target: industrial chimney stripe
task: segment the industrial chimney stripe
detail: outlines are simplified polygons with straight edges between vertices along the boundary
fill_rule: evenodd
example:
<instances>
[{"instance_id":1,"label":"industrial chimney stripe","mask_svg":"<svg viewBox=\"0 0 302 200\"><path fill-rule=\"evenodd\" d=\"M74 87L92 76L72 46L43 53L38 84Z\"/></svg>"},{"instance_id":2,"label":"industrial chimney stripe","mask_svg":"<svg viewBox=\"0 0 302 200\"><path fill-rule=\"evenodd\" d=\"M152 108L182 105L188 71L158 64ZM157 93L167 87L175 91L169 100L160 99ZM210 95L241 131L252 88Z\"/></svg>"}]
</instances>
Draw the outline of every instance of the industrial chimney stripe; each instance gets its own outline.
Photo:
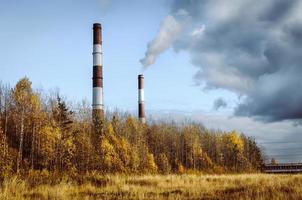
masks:
<instances>
[{"instance_id":1,"label":"industrial chimney stripe","mask_svg":"<svg viewBox=\"0 0 302 200\"><path fill-rule=\"evenodd\" d=\"M143 75L139 75L138 78L138 110L139 120L143 123L145 123L145 119L144 102L144 77Z\"/></svg>"},{"instance_id":2,"label":"industrial chimney stripe","mask_svg":"<svg viewBox=\"0 0 302 200\"><path fill-rule=\"evenodd\" d=\"M100 44L97 44L93 45L93 66L102 66L102 48Z\"/></svg>"},{"instance_id":3,"label":"industrial chimney stripe","mask_svg":"<svg viewBox=\"0 0 302 200\"><path fill-rule=\"evenodd\" d=\"M93 75L93 96L92 100L93 104L92 103L93 110L103 110L103 86L102 61L102 40L101 25L97 23L93 25Z\"/></svg>"},{"instance_id":4,"label":"industrial chimney stripe","mask_svg":"<svg viewBox=\"0 0 302 200\"><path fill-rule=\"evenodd\" d=\"M101 24L97 23L93 24L93 44L102 44L102 37L101 28Z\"/></svg>"},{"instance_id":5,"label":"industrial chimney stripe","mask_svg":"<svg viewBox=\"0 0 302 200\"><path fill-rule=\"evenodd\" d=\"M139 100L138 98L139 102L142 102L143 104L144 100L144 89L139 89Z\"/></svg>"}]
</instances>

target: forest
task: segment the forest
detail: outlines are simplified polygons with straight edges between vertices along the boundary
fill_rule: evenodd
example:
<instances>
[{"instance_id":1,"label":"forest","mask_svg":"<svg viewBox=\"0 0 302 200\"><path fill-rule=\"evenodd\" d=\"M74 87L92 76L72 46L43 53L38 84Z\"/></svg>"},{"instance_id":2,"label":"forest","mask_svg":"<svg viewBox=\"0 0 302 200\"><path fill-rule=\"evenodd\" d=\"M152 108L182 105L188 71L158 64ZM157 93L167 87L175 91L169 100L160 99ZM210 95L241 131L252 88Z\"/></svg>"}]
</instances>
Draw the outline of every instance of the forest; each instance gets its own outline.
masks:
<instances>
[{"instance_id":1,"label":"forest","mask_svg":"<svg viewBox=\"0 0 302 200\"><path fill-rule=\"evenodd\" d=\"M178 123L171 121L147 120L146 124L140 123L137 117L127 113L113 112L106 112L104 117L95 125L92 121L92 112L90 104L85 101L78 103L70 103L58 92L46 92L32 88L32 83L26 77L19 80L13 88L1 82L0 90L0 179L14 175L29 176L36 173L40 173L74 176L90 173L109 174L173 174L196 173L213 173L217 174L228 173L236 173L259 172L263 163L263 154L255 139L234 131L209 130L200 123L188 122Z\"/></svg>"}]
</instances>

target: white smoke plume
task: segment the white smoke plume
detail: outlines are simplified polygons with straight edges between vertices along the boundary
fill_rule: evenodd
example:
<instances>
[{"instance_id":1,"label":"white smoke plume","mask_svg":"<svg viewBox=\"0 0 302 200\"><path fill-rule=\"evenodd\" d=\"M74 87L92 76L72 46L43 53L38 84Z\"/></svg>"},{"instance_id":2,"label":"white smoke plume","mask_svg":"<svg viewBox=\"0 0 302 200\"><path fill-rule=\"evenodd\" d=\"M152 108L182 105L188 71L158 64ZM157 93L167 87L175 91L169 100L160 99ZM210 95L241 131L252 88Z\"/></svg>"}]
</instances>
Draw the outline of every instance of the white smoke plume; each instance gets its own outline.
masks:
<instances>
[{"instance_id":1,"label":"white smoke plume","mask_svg":"<svg viewBox=\"0 0 302 200\"><path fill-rule=\"evenodd\" d=\"M167 16L162 22L158 33L152 41L148 43L147 48L145 55L145 57L140 60L140 61L144 67L147 67L155 63L156 60L159 55L169 48L174 41L181 35L188 21L187 13L181 10L177 13L177 15L176 16L170 15Z\"/></svg>"}]
</instances>

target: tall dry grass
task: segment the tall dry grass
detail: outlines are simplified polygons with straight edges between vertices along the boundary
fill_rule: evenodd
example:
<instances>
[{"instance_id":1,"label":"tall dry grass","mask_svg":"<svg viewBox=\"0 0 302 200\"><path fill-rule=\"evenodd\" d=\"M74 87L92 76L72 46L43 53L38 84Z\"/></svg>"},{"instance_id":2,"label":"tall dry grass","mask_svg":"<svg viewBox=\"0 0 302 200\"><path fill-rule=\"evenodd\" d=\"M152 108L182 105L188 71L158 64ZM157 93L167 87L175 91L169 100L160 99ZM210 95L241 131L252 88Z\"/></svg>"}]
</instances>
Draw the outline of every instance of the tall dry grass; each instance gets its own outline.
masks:
<instances>
[{"instance_id":1,"label":"tall dry grass","mask_svg":"<svg viewBox=\"0 0 302 200\"><path fill-rule=\"evenodd\" d=\"M174 199L268 199L302 199L302 175L279 175L257 174L227 175L145 175L141 176L115 175L101 175L96 174L82 177L81 181L64 179L55 184L45 183L37 185L31 185L25 180L16 177L5 179L1 185L0 199Z\"/></svg>"}]
</instances>

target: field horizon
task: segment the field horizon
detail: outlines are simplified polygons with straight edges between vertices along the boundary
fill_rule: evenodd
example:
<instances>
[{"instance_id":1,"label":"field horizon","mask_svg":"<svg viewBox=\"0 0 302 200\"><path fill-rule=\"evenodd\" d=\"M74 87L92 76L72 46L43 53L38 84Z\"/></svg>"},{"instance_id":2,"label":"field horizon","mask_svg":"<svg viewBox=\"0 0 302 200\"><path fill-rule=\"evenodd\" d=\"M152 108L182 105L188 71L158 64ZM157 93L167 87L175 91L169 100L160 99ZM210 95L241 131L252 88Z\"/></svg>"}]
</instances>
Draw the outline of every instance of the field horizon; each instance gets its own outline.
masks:
<instances>
[{"instance_id":1,"label":"field horizon","mask_svg":"<svg viewBox=\"0 0 302 200\"><path fill-rule=\"evenodd\" d=\"M1 187L0 199L302 199L302 175L297 174L295 175L282 174L282 175L255 173L257 174L226 174L220 175L198 174L185 174L179 175L175 174L163 175L108 175L92 174L80 177L81 181L75 177L72 179L64 177L58 183L51 183L51 178L41 176L29 179L21 179L16 176L4 180Z\"/></svg>"}]
</instances>

